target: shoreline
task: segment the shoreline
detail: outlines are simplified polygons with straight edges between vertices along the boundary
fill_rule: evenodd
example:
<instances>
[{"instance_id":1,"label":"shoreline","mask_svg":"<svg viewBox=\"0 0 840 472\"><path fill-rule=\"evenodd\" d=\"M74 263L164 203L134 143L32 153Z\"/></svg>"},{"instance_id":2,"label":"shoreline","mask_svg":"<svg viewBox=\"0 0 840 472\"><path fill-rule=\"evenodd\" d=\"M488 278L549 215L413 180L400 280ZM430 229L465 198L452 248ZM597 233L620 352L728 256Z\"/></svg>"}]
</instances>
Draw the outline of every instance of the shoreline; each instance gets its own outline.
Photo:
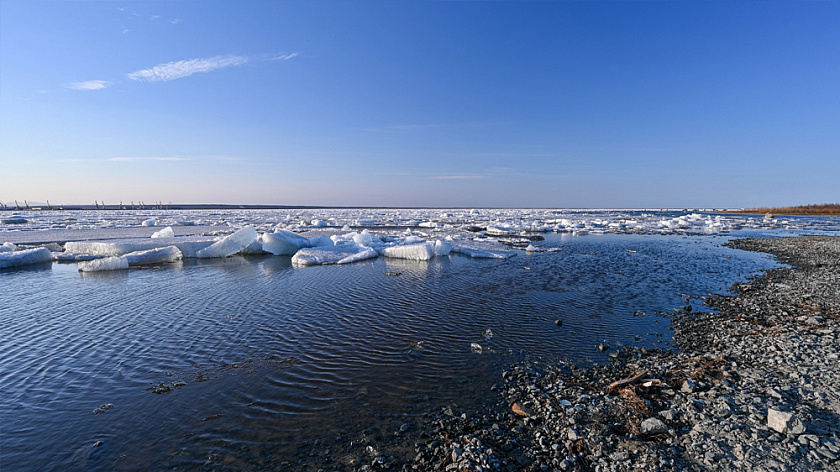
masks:
<instances>
[{"instance_id":1,"label":"shoreline","mask_svg":"<svg viewBox=\"0 0 840 472\"><path fill-rule=\"evenodd\" d=\"M790 267L771 269L743 283L734 283L730 295L708 295L703 303L718 313L692 311L689 301L672 316L676 351L626 347L608 364L581 369L561 361L532 361L518 363L505 371L495 407L471 414L440 415L431 423L431 437L416 446L417 455L408 470L561 470L590 471L669 470L840 470L840 372L837 368L840 336L840 236L804 236L787 238L758 238L733 240L729 245L739 249L769 253Z\"/></svg>"}]
</instances>

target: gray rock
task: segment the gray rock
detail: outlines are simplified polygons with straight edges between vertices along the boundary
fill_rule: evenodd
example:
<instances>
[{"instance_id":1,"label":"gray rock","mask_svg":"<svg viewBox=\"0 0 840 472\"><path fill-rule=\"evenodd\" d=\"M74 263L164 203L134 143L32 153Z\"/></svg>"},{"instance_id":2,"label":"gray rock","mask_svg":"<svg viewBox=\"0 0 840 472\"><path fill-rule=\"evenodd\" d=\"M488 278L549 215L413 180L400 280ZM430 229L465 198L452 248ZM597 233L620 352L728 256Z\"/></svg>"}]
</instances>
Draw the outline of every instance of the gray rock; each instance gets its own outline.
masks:
<instances>
[{"instance_id":1,"label":"gray rock","mask_svg":"<svg viewBox=\"0 0 840 472\"><path fill-rule=\"evenodd\" d=\"M697 384L691 379L686 379L682 385L681 390L681 392L689 393L693 393L697 388Z\"/></svg>"},{"instance_id":2,"label":"gray rock","mask_svg":"<svg viewBox=\"0 0 840 472\"><path fill-rule=\"evenodd\" d=\"M650 435L664 433L668 431L667 425L662 421L656 418L648 418L641 423L640 429L642 434Z\"/></svg>"},{"instance_id":3,"label":"gray rock","mask_svg":"<svg viewBox=\"0 0 840 472\"><path fill-rule=\"evenodd\" d=\"M789 434L798 435L804 433L806 429L802 422L795 416L792 413L784 412L770 408L768 410L767 421L767 425L769 428L782 434Z\"/></svg>"},{"instance_id":4,"label":"gray rock","mask_svg":"<svg viewBox=\"0 0 840 472\"><path fill-rule=\"evenodd\" d=\"M673 409L669 409L667 410L663 410L658 413L660 417L668 421L673 421L675 420L677 416L677 412Z\"/></svg>"}]
</instances>

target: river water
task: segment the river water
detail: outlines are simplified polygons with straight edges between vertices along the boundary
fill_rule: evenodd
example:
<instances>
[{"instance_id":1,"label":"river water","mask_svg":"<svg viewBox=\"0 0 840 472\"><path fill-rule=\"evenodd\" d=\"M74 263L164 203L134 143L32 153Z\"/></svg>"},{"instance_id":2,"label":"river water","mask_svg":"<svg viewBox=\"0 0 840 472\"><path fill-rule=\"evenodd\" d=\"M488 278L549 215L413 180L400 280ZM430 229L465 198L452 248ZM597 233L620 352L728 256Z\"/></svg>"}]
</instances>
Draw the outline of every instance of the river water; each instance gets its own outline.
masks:
<instances>
[{"instance_id":1,"label":"river water","mask_svg":"<svg viewBox=\"0 0 840 472\"><path fill-rule=\"evenodd\" d=\"M70 262L0 270L2 301L0 317L0 464L3 470L307 470L353 468L363 462L368 444L376 453L397 462L413 457L413 444L431 415L444 409L460 414L494 401L502 368L529 356L565 358L573 362L604 362L621 344L669 348L669 319L656 315L686 304L685 297L723 292L730 283L775 264L766 256L724 248L722 236L596 235L546 234L541 246L556 252L525 253L503 260L473 259L455 254L422 262L380 258L343 266L293 267L288 256L241 256L209 260L191 259L127 271L82 273ZM609 349L602 353L595 347L602 343Z\"/></svg>"}]
</instances>

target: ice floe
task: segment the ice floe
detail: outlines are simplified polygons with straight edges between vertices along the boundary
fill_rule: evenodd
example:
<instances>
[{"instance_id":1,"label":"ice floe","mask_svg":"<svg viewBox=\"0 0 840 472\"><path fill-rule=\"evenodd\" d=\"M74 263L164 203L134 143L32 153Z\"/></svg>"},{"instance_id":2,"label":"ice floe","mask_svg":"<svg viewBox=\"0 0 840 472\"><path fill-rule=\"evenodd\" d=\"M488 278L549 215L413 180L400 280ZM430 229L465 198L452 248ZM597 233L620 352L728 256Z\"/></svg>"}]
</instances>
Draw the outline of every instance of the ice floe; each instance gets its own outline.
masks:
<instances>
[{"instance_id":1,"label":"ice floe","mask_svg":"<svg viewBox=\"0 0 840 472\"><path fill-rule=\"evenodd\" d=\"M167 227L163 229L152 234L151 238L171 238L175 237L174 230L170 227L172 226L167 226Z\"/></svg>"},{"instance_id":2,"label":"ice floe","mask_svg":"<svg viewBox=\"0 0 840 472\"><path fill-rule=\"evenodd\" d=\"M379 250L380 254L386 257L414 260L429 260L435 255L434 248L434 244L426 242L420 243L384 247Z\"/></svg>"},{"instance_id":3,"label":"ice floe","mask_svg":"<svg viewBox=\"0 0 840 472\"><path fill-rule=\"evenodd\" d=\"M64 249L66 253L87 254L103 257L112 256L119 256L133 252L143 251L171 246L176 246L182 253L184 257L192 258L197 257L198 252L210 246L216 242L216 238L200 237L177 237L173 238L136 238L99 241L70 241L65 244Z\"/></svg>"},{"instance_id":4,"label":"ice floe","mask_svg":"<svg viewBox=\"0 0 840 472\"><path fill-rule=\"evenodd\" d=\"M257 241L259 237L254 226L246 226L212 244L196 253L196 257L201 258L222 258L237 254Z\"/></svg>"},{"instance_id":5,"label":"ice floe","mask_svg":"<svg viewBox=\"0 0 840 472\"><path fill-rule=\"evenodd\" d=\"M158 248L148 250L129 253L123 256L127 261L129 265L137 265L152 264L170 262L174 262L181 259L183 256L182 252L178 249L175 245Z\"/></svg>"},{"instance_id":6,"label":"ice floe","mask_svg":"<svg viewBox=\"0 0 840 472\"><path fill-rule=\"evenodd\" d=\"M51 251L43 247L28 249L17 251L10 251L0 252L0 268L5 268L29 265L53 261Z\"/></svg>"},{"instance_id":7,"label":"ice floe","mask_svg":"<svg viewBox=\"0 0 840 472\"><path fill-rule=\"evenodd\" d=\"M267 254L292 257L293 265L345 264L382 256L393 261L426 261L451 255L492 259L506 259L515 255L556 252L562 249L538 245L543 233L559 233L583 237L605 234L648 234L661 235L728 234L735 236L741 231L763 234L787 234L840 231L840 219L827 217L767 217L763 215L722 214L706 211L481 209L450 209L446 210L396 209L181 210L146 209L142 211L17 211L2 219L15 221L0 226L0 241L11 241L0 245L0 268L49 261L82 263L94 258L128 257L129 265L143 263L130 261L168 262L182 258L222 258L237 254ZM67 242L62 247L54 243L40 251L20 250L21 246L45 245L37 241ZM115 261L86 264L91 269L122 266ZM189 236L176 236L172 226L193 226L186 232ZM73 241L73 230L85 230L84 240ZM41 236L57 233L68 234L67 240ZM152 227L163 228L152 233Z\"/></svg>"},{"instance_id":8,"label":"ice floe","mask_svg":"<svg viewBox=\"0 0 840 472\"><path fill-rule=\"evenodd\" d=\"M128 269L129 265L128 260L123 256L111 256L103 258L78 263L78 270L82 272L91 272L102 271L121 270Z\"/></svg>"},{"instance_id":9,"label":"ice floe","mask_svg":"<svg viewBox=\"0 0 840 472\"><path fill-rule=\"evenodd\" d=\"M278 228L272 233L265 233L261 235L262 248L264 251L275 255L285 255L289 256L293 255L299 250L303 248L312 246L310 240L293 232Z\"/></svg>"},{"instance_id":10,"label":"ice floe","mask_svg":"<svg viewBox=\"0 0 840 472\"><path fill-rule=\"evenodd\" d=\"M298 266L324 265L333 264L344 264L370 258L377 257L378 253L370 248L354 244L342 244L335 246L324 246L300 249L292 258L292 264Z\"/></svg>"}]
</instances>

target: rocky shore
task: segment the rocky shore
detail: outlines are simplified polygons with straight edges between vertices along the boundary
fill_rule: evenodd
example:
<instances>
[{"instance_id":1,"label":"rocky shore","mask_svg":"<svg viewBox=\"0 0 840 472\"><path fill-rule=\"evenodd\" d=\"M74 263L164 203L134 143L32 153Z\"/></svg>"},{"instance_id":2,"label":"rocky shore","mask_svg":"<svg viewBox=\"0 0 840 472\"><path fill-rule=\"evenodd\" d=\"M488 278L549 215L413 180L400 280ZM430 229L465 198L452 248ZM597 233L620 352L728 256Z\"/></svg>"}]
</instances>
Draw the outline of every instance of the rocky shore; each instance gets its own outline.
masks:
<instances>
[{"instance_id":1,"label":"rocky shore","mask_svg":"<svg viewBox=\"0 0 840 472\"><path fill-rule=\"evenodd\" d=\"M734 283L728 296L708 295L702 303L711 310L698 310L686 299L686 306L672 314L676 350L621 349L609 365L581 368L557 360L524 362L507 368L497 386L499 403L480 412L445 411L434 418L415 446L416 457L406 465L387 464L389 468L424 471L505 471L756 470L775 471L840 470L840 237L810 237L736 240L730 244L740 249L771 253L790 267L770 270L746 283ZM376 470L381 462L374 461L362 470Z\"/></svg>"}]
</instances>

